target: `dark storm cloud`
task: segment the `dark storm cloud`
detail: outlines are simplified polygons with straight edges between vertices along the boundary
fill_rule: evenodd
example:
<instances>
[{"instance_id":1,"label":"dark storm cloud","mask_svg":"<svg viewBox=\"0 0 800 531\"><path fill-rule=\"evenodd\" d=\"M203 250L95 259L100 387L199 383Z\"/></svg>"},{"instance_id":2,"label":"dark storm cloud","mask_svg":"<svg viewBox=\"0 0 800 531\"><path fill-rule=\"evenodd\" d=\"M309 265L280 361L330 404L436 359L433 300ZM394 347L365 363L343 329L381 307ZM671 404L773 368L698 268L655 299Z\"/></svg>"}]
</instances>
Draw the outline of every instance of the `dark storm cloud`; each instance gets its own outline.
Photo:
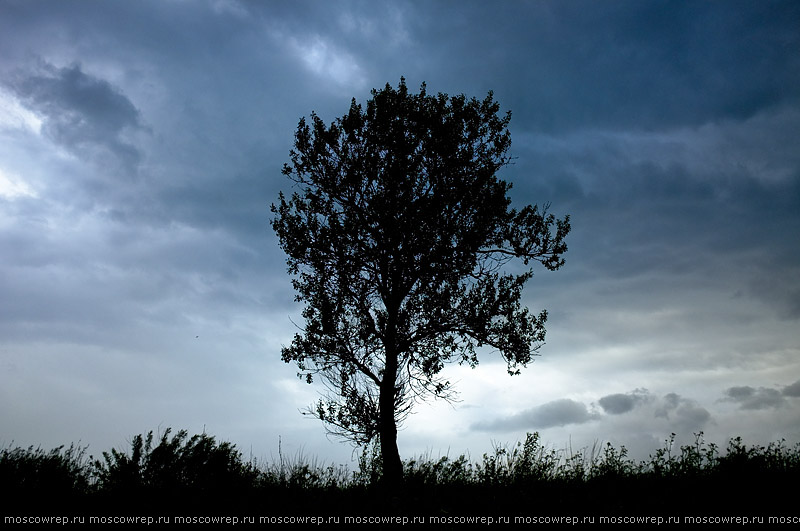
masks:
<instances>
[{"instance_id":1,"label":"dark storm cloud","mask_svg":"<svg viewBox=\"0 0 800 531\"><path fill-rule=\"evenodd\" d=\"M711 415L708 410L701 406L694 400L680 396L676 393L668 393L661 399L655 412L655 416L670 421L671 425L677 430L682 433L692 433L703 429L704 426L711 421Z\"/></svg>"},{"instance_id":2,"label":"dark storm cloud","mask_svg":"<svg viewBox=\"0 0 800 531\"><path fill-rule=\"evenodd\" d=\"M622 393L607 395L598 400L599 404L607 414L615 416L625 414L637 409L640 421L645 422L643 416L653 415L657 419L662 419L668 422L671 430L682 434L693 433L703 429L712 419L710 412L695 401L675 393L669 393L661 397L655 396L646 389L637 389L628 393ZM645 409L641 408L646 404L651 405Z\"/></svg>"},{"instance_id":3,"label":"dark storm cloud","mask_svg":"<svg viewBox=\"0 0 800 531\"><path fill-rule=\"evenodd\" d=\"M800 20L800 7L791 2L732 2L721 11L716 5L698 2L628 1L608 3L576 2L483 3L479 2L415 4L411 36L425 44L417 45L422 69L429 68L429 80L460 76L470 70L484 84L491 82L527 128L552 131L588 124L649 129L656 126L695 125L723 118L745 119L763 109L797 97L800 80L797 55L786 52L799 46L796 28ZM480 24L481 31L474 31L474 24ZM507 87L503 80L515 80Z\"/></svg>"},{"instance_id":4,"label":"dark storm cloud","mask_svg":"<svg viewBox=\"0 0 800 531\"><path fill-rule=\"evenodd\" d=\"M796 396L791 393L797 392L797 387L800 387L800 381L785 387L782 391L774 388L743 386L736 386L728 388L725 392L726 397L725 400L738 404L740 409L747 410L761 410L781 407L787 404L786 396Z\"/></svg>"},{"instance_id":5,"label":"dark storm cloud","mask_svg":"<svg viewBox=\"0 0 800 531\"><path fill-rule=\"evenodd\" d=\"M598 402L606 413L613 414L621 414L632 410L636 403L636 402L633 396L624 394L612 394L601 398Z\"/></svg>"},{"instance_id":6,"label":"dark storm cloud","mask_svg":"<svg viewBox=\"0 0 800 531\"><path fill-rule=\"evenodd\" d=\"M800 216L800 114L799 19L797 2L538 1L534 2L242 2L236 1L4 2L0 9L0 88L42 120L42 137L15 126L0 131L0 169L38 195L0 199L1 299L16 302L0 306L0 350L18 352L19 375L6 379L0 389L18 388L0 414L12 437L30 425L55 437L73 437L53 428L56 408L69 405L77 418L90 418L97 403L121 403L151 423L153 409L121 395L119 390L161 374L197 373L197 387L178 397L165 385L158 401L205 404L209 396L227 396L231 407L219 414L200 406L171 418L264 427L244 443L274 438L293 421L315 388L295 389L294 370L279 361L280 342L293 333L292 291L283 256L270 229L268 205L292 185L280 174L299 118L315 110L327 122L347 112L352 96L364 104L371 89L406 77L411 90L426 80L429 91L480 97L492 89L503 110L511 109L514 164L500 175L514 182L511 198L520 203L551 201L555 215L573 215L566 267L556 275L540 275L531 283L537 310L543 293L550 316L546 355L567 382L585 378L587 391L612 377L659 389L667 373L684 395L633 391L606 395L591 405L546 394L540 406L494 420L490 411L507 410L514 396L493 396L484 408L469 411L475 438L485 444L486 432L558 428L605 438L610 428L622 443L641 434L691 433L727 422L682 391L712 381L712 390L738 384L718 381L719 367L794 371L797 345L790 321L800 318ZM69 369L40 368L44 382L92 372L91 345L109 364L96 372L109 390L81 402L82 383L60 395L34 378L29 362L50 353ZM773 388L754 370L752 386L724 396L741 407L800 396L800 382ZM107 160L137 169L137 181L104 183ZM107 422L87 423L86 438L99 426L114 426L126 437L133 426L113 410ZM16 407L26 396L42 402L18 423ZM207 359L198 359L195 350L215 335L220 339ZM268 414L256 424L235 403ZM283 374L291 383L277 395L268 391ZM324 437L312 422L300 438ZM759 427L736 413L736 429ZM227 378L220 369L239 364L242 373ZM130 365L115 362L119 349L128 351ZM227 391L208 394L209 382ZM176 344L175 337L190 337L190 345ZM776 418L793 408L774 408Z\"/></svg>"},{"instance_id":7,"label":"dark storm cloud","mask_svg":"<svg viewBox=\"0 0 800 531\"><path fill-rule=\"evenodd\" d=\"M100 204L112 221L132 227L139 224L167 227L174 222L204 230L221 230L244 245L262 248L269 240L268 207L284 184L280 171L298 119L319 103L320 84L311 84L302 74L302 60L282 38L287 29L302 24L303 14L289 4L249 5L234 2L184 3L154 2L95 3L90 7L66 2L42 6L15 6L17 24L0 25L0 48L5 38L11 51L29 46L52 51L42 56L53 63L73 62L62 69L40 60L37 67L10 65L5 68L10 88L19 99L43 118L43 133L83 159L109 152L129 170L138 169L139 189L106 188L107 184L86 171L65 185L70 193L60 193L62 198L87 197L85 203ZM59 42L59 31L41 32L43 20L72 30L69 48ZM90 73L104 71L88 65L113 65L115 84ZM81 50L91 50L90 61L79 62ZM134 142L129 133L144 131Z\"/></svg>"},{"instance_id":8,"label":"dark storm cloud","mask_svg":"<svg viewBox=\"0 0 800 531\"><path fill-rule=\"evenodd\" d=\"M651 401L653 397L646 389L638 389L628 393L622 394L620 393L607 395L599 399L598 402L605 412L609 414L616 415L626 413L630 411L639 404Z\"/></svg>"},{"instance_id":9,"label":"dark storm cloud","mask_svg":"<svg viewBox=\"0 0 800 531\"><path fill-rule=\"evenodd\" d=\"M800 320L800 266L797 265L800 259L797 255L798 251L790 245L784 246L775 245L769 254L763 257L763 261L754 266L757 272L743 284L744 293L748 295L763 301L773 308L779 318L790 321ZM800 234L800 229L796 230L792 223L788 219L784 230L796 234ZM781 230L777 225L774 230ZM800 186L800 178L797 185ZM778 199L773 203L779 203Z\"/></svg>"},{"instance_id":10,"label":"dark storm cloud","mask_svg":"<svg viewBox=\"0 0 800 531\"><path fill-rule=\"evenodd\" d=\"M87 148L102 146L112 152L129 167L136 166L141 156L138 150L121 137L127 129L137 129L141 127L139 112L126 96L108 82L85 73L79 63L60 69L44 62L35 72L20 71L7 86L33 111L44 118L43 131L58 143L79 153Z\"/></svg>"},{"instance_id":11,"label":"dark storm cloud","mask_svg":"<svg viewBox=\"0 0 800 531\"><path fill-rule=\"evenodd\" d=\"M800 157L785 139L800 135L800 119L793 109L770 112L742 123L735 122L652 133L607 131L575 133L561 137L522 135L515 143L520 158L514 168L515 192L552 201L555 209L572 214L573 225L567 267L561 275L584 274L591 278L599 274L620 281L637 281L635 286L621 287L616 296L624 296L630 304L664 308L673 286L687 287L691 282L698 291L715 284L731 298L737 293L743 295L726 309L735 310L756 299L781 319L794 320L800 315L800 254L790 235L800 234ZM688 291L681 296L685 299L697 296ZM675 318L690 316L685 310Z\"/></svg>"},{"instance_id":12,"label":"dark storm cloud","mask_svg":"<svg viewBox=\"0 0 800 531\"><path fill-rule=\"evenodd\" d=\"M542 429L573 424L582 424L598 418L597 414L589 411L585 404L569 399L558 399L514 415L489 421L480 422L473 425L471 429L477 431L509 431L529 429Z\"/></svg>"},{"instance_id":13,"label":"dark storm cloud","mask_svg":"<svg viewBox=\"0 0 800 531\"><path fill-rule=\"evenodd\" d=\"M795 397L800 397L800 379L792 384L789 385L783 388L782 393L784 396Z\"/></svg>"}]
</instances>

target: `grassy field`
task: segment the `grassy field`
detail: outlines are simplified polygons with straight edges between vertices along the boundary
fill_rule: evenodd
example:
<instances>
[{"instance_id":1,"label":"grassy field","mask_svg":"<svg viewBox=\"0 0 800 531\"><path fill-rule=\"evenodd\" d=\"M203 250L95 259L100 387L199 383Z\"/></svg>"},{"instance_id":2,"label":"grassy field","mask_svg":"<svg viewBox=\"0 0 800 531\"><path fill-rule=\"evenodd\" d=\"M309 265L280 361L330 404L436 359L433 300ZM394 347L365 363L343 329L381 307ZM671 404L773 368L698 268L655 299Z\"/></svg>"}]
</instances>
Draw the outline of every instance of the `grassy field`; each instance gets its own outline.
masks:
<instances>
[{"instance_id":1,"label":"grassy field","mask_svg":"<svg viewBox=\"0 0 800 531\"><path fill-rule=\"evenodd\" d=\"M0 451L0 479L7 504L3 514L35 511L39 514L89 512L143 514L201 512L207 513L256 512L260 514L405 514L409 515L680 514L796 514L797 503L794 491L800 469L800 445L790 447L783 441L764 446L746 446L740 438L731 439L725 449L704 442L701 432L693 445L676 447L673 436L645 462L628 458L626 449L604 445L569 454L544 447L535 433L512 447L498 447L474 463L465 457L417 458L406 461L404 485L388 490L380 481L380 456L373 446L363 450L356 470L316 462L300 456L264 463L245 460L235 446L204 434L189 436L187 432L167 430L161 434L136 435L127 450L113 449L96 458L85 454L87 449L74 445L52 449L9 447Z\"/></svg>"}]
</instances>

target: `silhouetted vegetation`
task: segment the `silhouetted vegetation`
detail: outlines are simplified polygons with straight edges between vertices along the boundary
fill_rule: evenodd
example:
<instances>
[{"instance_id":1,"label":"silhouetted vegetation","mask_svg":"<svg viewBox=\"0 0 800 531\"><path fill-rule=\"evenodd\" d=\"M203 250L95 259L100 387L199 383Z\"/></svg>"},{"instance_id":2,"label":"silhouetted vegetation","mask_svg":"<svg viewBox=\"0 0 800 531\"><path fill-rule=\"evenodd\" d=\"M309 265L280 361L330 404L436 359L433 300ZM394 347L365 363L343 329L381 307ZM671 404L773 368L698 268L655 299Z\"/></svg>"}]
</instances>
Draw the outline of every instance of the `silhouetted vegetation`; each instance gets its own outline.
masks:
<instances>
[{"instance_id":1,"label":"silhouetted vegetation","mask_svg":"<svg viewBox=\"0 0 800 531\"><path fill-rule=\"evenodd\" d=\"M67 448L60 446L48 452L38 447L35 450L32 446L25 449L19 447L3 449L0 453L0 479L4 491L14 491L22 495L35 494L46 494L56 496L88 492L92 486L92 469L85 455L86 448L72 444Z\"/></svg>"},{"instance_id":2,"label":"silhouetted vegetation","mask_svg":"<svg viewBox=\"0 0 800 531\"><path fill-rule=\"evenodd\" d=\"M363 450L356 470L320 463L301 454L266 464L244 459L234 445L204 434L189 437L185 430L172 434L169 429L160 435L136 435L127 451L113 449L98 459L86 456L86 449L73 445L46 452L39 448L6 448L0 452L0 481L11 511L34 509L41 513L52 511L127 511L177 513L188 510L227 512L235 510L273 514L303 513L352 514L386 513L415 515L458 514L535 514L554 513L587 514L668 512L706 514L728 510L785 512L794 508L794 495L790 486L800 470L800 444L789 447L784 440L764 446L747 447L739 437L730 440L725 451L704 441L702 433L696 435L695 444L676 447L673 436L645 462L628 458L626 447L617 449L609 444L571 452L544 447L536 432L512 447L498 446L475 463L463 455L456 458L427 456L405 461L403 488L388 495L381 481L381 454L374 444Z\"/></svg>"},{"instance_id":3,"label":"silhouetted vegetation","mask_svg":"<svg viewBox=\"0 0 800 531\"><path fill-rule=\"evenodd\" d=\"M560 220L548 211L548 205L511 208L510 185L496 174L510 162L510 111L502 115L491 91L483 101L461 95L428 94L424 82L418 94L410 93L402 77L398 87L375 90L364 108L353 99L348 113L327 126L316 113L299 121L290 160L282 169L294 187L290 198L280 194L271 223L285 252L297 301L305 304L303 328L281 352L283 361L297 363L299 377L310 383L320 378L329 392L307 412L323 421L331 433L363 445L379 439L384 483L400 487L404 468L397 445L397 430L417 401L432 397L451 399L452 383L439 374L448 362L478 366L477 348L490 345L507 363L508 374L517 374L535 357L545 338L546 310L534 316L521 302L523 287L533 275L532 262L554 272L564 264L565 239L570 230L569 215ZM511 259L517 259L527 270L505 271Z\"/></svg>"}]
</instances>

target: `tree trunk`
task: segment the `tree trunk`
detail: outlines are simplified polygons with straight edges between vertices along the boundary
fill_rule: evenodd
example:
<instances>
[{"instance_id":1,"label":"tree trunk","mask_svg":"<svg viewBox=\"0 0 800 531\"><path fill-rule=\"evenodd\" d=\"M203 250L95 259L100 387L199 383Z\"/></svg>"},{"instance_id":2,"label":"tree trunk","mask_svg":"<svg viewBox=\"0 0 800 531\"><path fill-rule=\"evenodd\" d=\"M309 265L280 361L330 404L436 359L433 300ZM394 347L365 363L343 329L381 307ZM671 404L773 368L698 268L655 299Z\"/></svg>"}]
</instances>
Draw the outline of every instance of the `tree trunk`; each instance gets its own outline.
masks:
<instances>
[{"instance_id":1,"label":"tree trunk","mask_svg":"<svg viewBox=\"0 0 800 531\"><path fill-rule=\"evenodd\" d=\"M383 483L390 487L398 486L402 480L403 474L402 465L397 444L397 428L395 416L395 386L398 367L396 354L387 350L387 357L385 370L380 388L379 404L380 410L380 419L379 432L383 465Z\"/></svg>"},{"instance_id":2,"label":"tree trunk","mask_svg":"<svg viewBox=\"0 0 800 531\"><path fill-rule=\"evenodd\" d=\"M402 298L396 291L398 283L397 270L390 267L391 285L393 289L387 290L390 295L384 298L387 316L385 334L383 339L385 356L384 372L379 391L379 431L383 469L383 484L391 490L398 487L402 481L403 475L402 463L397 445L397 424L395 414L395 389L397 382L398 369L399 363L397 336L398 319ZM394 248L394 244L389 247Z\"/></svg>"}]
</instances>

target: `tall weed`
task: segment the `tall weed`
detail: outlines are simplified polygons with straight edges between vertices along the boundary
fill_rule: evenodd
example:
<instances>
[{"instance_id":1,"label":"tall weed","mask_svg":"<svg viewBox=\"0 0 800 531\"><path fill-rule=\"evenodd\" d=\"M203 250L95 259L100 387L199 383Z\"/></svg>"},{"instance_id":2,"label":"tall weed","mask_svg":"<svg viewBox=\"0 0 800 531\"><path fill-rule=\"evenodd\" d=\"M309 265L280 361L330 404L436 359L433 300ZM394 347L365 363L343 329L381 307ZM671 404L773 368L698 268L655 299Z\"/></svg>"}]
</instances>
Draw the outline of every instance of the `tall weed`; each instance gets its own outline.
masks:
<instances>
[{"instance_id":1,"label":"tall weed","mask_svg":"<svg viewBox=\"0 0 800 531\"><path fill-rule=\"evenodd\" d=\"M624 446L618 449L610 444L577 450L545 448L538 433L528 433L524 441L511 446L498 445L474 463L466 455L437 457L426 455L404 461L404 484L387 498L381 482L382 463L378 444L363 447L355 471L309 459L299 452L292 458L286 458L279 443L278 460L267 464L245 459L232 443L218 441L204 433L190 437L184 429L173 434L170 428L162 434L135 435L127 450L110 449L98 460L84 454L86 449L73 445L46 452L40 448L7 448L0 451L0 486L7 491L36 501L36 494L47 494L54 500L63 495L97 499L103 504L112 499L123 505L144 495L156 499L213 500L222 503L235 499L260 508L327 508L331 510L383 507L389 499L391 511L402 507L396 496L405 496L405 507L439 511L483 511L492 508L514 511L555 507L569 508L580 499L584 510L666 508L681 501L700 511L723 503L731 507L756 502L773 508L788 502L792 493L780 486L800 474L800 444L790 448L784 440L764 446L746 446L739 437L730 440L725 451L705 442L702 432L695 435L694 443L676 448L674 433L645 461L632 460Z\"/></svg>"}]
</instances>

